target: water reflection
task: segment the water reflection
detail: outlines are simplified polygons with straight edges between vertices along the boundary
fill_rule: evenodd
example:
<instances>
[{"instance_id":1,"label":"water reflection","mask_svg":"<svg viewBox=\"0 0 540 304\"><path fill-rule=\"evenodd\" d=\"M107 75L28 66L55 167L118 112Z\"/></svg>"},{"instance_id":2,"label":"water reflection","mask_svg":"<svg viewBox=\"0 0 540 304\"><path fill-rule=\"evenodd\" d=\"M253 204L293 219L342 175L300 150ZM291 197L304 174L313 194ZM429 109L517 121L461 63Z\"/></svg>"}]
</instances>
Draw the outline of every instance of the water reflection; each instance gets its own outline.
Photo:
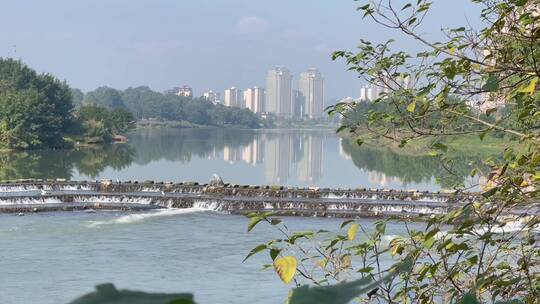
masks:
<instances>
[{"instance_id":1,"label":"water reflection","mask_svg":"<svg viewBox=\"0 0 540 304\"><path fill-rule=\"evenodd\" d=\"M65 150L59 151L53 150L31 151L6 151L0 152L0 179L4 180L11 179L38 178L61 178L72 179L76 171L77 172L90 178L97 178L105 168L112 168L115 170L121 170L129 166L135 158L135 150L132 146L126 145L104 145L106 146L84 148L72 150Z\"/></svg>"},{"instance_id":2,"label":"water reflection","mask_svg":"<svg viewBox=\"0 0 540 304\"><path fill-rule=\"evenodd\" d=\"M234 146L226 145L223 149L223 159L231 164L242 161L247 164L253 165L264 164L265 177L268 183L279 184L286 184L291 176L296 173L298 180L305 183L317 183L320 179L323 173L323 140L329 134L321 133L288 133L284 134L268 133L259 133L254 135L253 140L246 145L242 146Z\"/></svg>"},{"instance_id":3,"label":"water reflection","mask_svg":"<svg viewBox=\"0 0 540 304\"><path fill-rule=\"evenodd\" d=\"M456 159L458 174L452 175L446 172L438 161L429 157L400 153L387 149L365 147L359 148L349 141L338 139L332 131L266 131L203 129L142 129L130 135L128 144L123 144L66 151L0 152L0 179L41 178L94 179L102 178L140 180L150 179L179 181L186 180L206 181L214 172L235 183L258 184L279 184L299 186L317 185L327 187L368 187L413 188L435 190L463 180L469 171L471 158ZM435 182L434 176L444 176L444 180Z\"/></svg>"}]
</instances>

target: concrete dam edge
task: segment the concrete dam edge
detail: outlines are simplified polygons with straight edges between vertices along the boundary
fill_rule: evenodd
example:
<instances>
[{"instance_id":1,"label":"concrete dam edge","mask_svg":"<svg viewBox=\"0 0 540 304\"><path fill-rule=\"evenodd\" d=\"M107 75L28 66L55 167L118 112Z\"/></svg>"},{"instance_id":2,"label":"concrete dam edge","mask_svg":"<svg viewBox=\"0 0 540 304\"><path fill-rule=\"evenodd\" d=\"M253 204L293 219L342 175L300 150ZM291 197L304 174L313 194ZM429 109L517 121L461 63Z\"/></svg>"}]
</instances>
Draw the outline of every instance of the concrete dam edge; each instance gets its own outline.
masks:
<instances>
[{"instance_id":1,"label":"concrete dam edge","mask_svg":"<svg viewBox=\"0 0 540 304\"><path fill-rule=\"evenodd\" d=\"M412 190L370 189L335 189L312 187L307 188L276 186L260 186L224 184L219 177L214 176L208 185L194 182L184 182L180 183L148 181L142 182L133 181L115 182L108 180L94 181L34 180L0 181L0 213L16 213L85 210L142 210L160 208L198 208L231 214L246 214L254 212L274 212L278 215L287 216L309 216L350 218L363 217L421 218L445 213L477 200L479 193L457 192L432 192Z\"/></svg>"}]
</instances>

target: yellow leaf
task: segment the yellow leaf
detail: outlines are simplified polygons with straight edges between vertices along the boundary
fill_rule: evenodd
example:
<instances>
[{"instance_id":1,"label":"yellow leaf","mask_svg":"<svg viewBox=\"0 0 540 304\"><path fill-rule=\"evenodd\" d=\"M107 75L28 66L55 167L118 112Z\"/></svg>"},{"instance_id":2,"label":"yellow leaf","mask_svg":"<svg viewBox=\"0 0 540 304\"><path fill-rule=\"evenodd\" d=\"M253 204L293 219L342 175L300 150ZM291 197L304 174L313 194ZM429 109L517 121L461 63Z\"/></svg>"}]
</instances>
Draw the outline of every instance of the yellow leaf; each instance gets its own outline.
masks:
<instances>
[{"instance_id":1,"label":"yellow leaf","mask_svg":"<svg viewBox=\"0 0 540 304\"><path fill-rule=\"evenodd\" d=\"M318 266L323 269L326 268L327 263L328 263L326 259L324 259L320 260L317 264L317 266Z\"/></svg>"},{"instance_id":2,"label":"yellow leaf","mask_svg":"<svg viewBox=\"0 0 540 304\"><path fill-rule=\"evenodd\" d=\"M351 259L352 258L348 255L346 255L341 258L342 266L344 268L350 268L352 264Z\"/></svg>"},{"instance_id":3,"label":"yellow leaf","mask_svg":"<svg viewBox=\"0 0 540 304\"><path fill-rule=\"evenodd\" d=\"M456 50L455 47L450 47L449 50L450 54L453 54L451 55L455 54Z\"/></svg>"},{"instance_id":4,"label":"yellow leaf","mask_svg":"<svg viewBox=\"0 0 540 304\"><path fill-rule=\"evenodd\" d=\"M519 92L526 93L530 94L531 96L535 91L536 85L538 82L538 77L534 77L536 78L532 78L528 86L525 87L519 90Z\"/></svg>"},{"instance_id":5,"label":"yellow leaf","mask_svg":"<svg viewBox=\"0 0 540 304\"><path fill-rule=\"evenodd\" d=\"M396 243L392 245L390 249L391 249L391 255L394 256L398 253L401 247L400 244Z\"/></svg>"},{"instance_id":6,"label":"yellow leaf","mask_svg":"<svg viewBox=\"0 0 540 304\"><path fill-rule=\"evenodd\" d=\"M293 256L285 256L287 257L280 258L275 260L274 264L274 268L276 272L282 281L286 284L290 283L291 281L294 277L296 272L297 266L297 261L295 257Z\"/></svg>"},{"instance_id":7,"label":"yellow leaf","mask_svg":"<svg viewBox=\"0 0 540 304\"><path fill-rule=\"evenodd\" d=\"M408 105L407 110L407 111L411 112L411 113L415 111L416 105L416 101L414 101Z\"/></svg>"},{"instance_id":8,"label":"yellow leaf","mask_svg":"<svg viewBox=\"0 0 540 304\"><path fill-rule=\"evenodd\" d=\"M357 223L353 224L352 224L348 230L347 234L348 236L348 240L351 241L355 239L357 234L357 232L359 228L359 224L355 224Z\"/></svg>"}]
</instances>

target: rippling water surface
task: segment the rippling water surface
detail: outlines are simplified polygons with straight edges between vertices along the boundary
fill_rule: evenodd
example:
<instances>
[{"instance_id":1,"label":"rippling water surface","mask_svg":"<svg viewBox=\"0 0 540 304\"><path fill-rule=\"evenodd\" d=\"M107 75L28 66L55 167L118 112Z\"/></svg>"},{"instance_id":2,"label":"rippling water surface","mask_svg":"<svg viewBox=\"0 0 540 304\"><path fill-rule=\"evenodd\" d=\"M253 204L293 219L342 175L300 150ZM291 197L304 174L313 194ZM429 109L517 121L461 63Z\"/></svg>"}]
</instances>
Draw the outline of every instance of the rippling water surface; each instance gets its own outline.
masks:
<instances>
[{"instance_id":1,"label":"rippling water surface","mask_svg":"<svg viewBox=\"0 0 540 304\"><path fill-rule=\"evenodd\" d=\"M0 253L0 303L24 304L29 303L52 304L67 303L75 297L92 290L94 285L110 281L118 287L158 292L194 292L199 304L222 303L249 304L254 303L269 304L282 303L289 289L283 284L272 271L262 271L261 266L269 261L268 255L261 255L242 263L243 259L252 247L279 235L273 230L264 226L258 226L253 233L246 233L247 220L242 216L224 215L197 209L181 210L162 210L139 213L101 212L90 214L84 212L32 214L21 217L10 215L0 215L0 238L3 249ZM290 230L322 229L337 230L342 220L311 218L284 218ZM400 226L390 226L388 234L400 234ZM363 220L363 225L370 228L373 224L373 220Z\"/></svg>"}]
</instances>

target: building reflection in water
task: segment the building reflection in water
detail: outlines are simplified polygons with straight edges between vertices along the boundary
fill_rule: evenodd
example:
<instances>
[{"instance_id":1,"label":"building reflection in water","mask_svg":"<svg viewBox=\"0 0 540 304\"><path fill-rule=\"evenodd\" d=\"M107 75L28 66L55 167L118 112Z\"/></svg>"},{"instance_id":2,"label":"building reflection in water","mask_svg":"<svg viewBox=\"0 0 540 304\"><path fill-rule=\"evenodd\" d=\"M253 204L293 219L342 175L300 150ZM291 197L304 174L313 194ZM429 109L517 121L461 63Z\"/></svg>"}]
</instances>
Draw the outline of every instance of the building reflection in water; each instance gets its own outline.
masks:
<instances>
[{"instance_id":1,"label":"building reflection in water","mask_svg":"<svg viewBox=\"0 0 540 304\"><path fill-rule=\"evenodd\" d=\"M384 187L392 185L399 185L406 184L401 179L397 177L387 176L385 173L373 171L368 171L368 180L371 184L381 186L379 187Z\"/></svg>"},{"instance_id":2,"label":"building reflection in water","mask_svg":"<svg viewBox=\"0 0 540 304\"><path fill-rule=\"evenodd\" d=\"M303 182L308 183L317 183L322 176L323 172L322 166L323 160L323 137L318 137L308 136L302 141L303 145L303 156L299 163L298 168L298 179Z\"/></svg>"},{"instance_id":3,"label":"building reflection in water","mask_svg":"<svg viewBox=\"0 0 540 304\"><path fill-rule=\"evenodd\" d=\"M240 147L224 146L223 151L223 159L229 163L242 162L255 166L262 165L264 169L265 181L270 184L286 184L292 174L296 174L295 178L306 184L316 183L321 179L323 172L323 151L324 137L319 135L301 134L280 134L267 133L255 135L252 141L248 144Z\"/></svg>"}]
</instances>

